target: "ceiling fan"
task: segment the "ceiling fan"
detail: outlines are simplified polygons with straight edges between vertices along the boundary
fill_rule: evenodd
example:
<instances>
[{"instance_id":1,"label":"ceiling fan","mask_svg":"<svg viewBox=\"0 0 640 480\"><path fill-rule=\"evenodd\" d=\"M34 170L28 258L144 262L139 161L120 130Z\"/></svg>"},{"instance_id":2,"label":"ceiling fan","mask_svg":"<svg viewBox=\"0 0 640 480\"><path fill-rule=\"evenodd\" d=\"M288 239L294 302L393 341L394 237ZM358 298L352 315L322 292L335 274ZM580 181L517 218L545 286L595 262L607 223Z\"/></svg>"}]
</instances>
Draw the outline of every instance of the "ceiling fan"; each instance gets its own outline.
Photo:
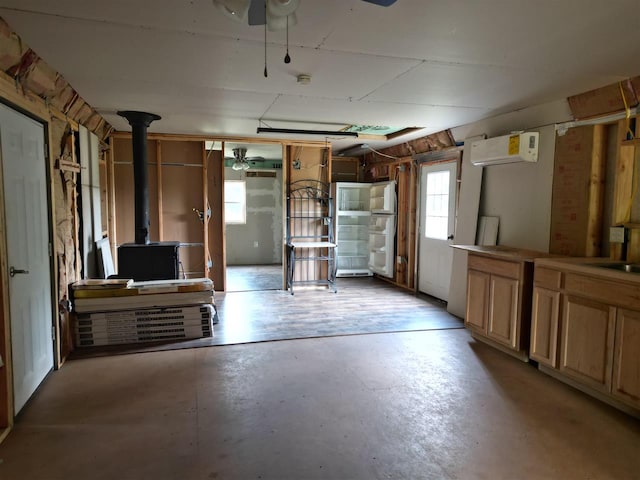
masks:
<instances>
[{"instance_id":1,"label":"ceiling fan","mask_svg":"<svg viewBox=\"0 0 640 480\"><path fill-rule=\"evenodd\" d=\"M231 168L237 171L244 170L248 170L251 166L249 162L252 161L265 161L264 157L256 156L258 157L246 157L247 148L242 147L236 147L238 148L233 148L233 152L235 160Z\"/></svg>"},{"instance_id":2,"label":"ceiling fan","mask_svg":"<svg viewBox=\"0 0 640 480\"><path fill-rule=\"evenodd\" d=\"M226 15L240 22L244 23L248 19L248 25L267 25L270 31L282 30L296 24L296 11L301 0L213 0L214 5L218 6ZM377 5L387 7L396 2L396 0L361 0Z\"/></svg>"}]
</instances>

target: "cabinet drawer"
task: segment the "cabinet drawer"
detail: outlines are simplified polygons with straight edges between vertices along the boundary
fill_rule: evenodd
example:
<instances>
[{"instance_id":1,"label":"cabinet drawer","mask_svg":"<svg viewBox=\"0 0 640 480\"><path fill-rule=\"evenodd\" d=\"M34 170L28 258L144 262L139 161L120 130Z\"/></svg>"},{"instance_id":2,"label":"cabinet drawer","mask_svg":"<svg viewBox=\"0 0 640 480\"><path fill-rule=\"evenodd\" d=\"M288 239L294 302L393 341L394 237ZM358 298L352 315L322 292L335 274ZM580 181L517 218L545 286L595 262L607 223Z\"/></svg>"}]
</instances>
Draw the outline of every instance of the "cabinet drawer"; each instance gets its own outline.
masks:
<instances>
[{"instance_id":1,"label":"cabinet drawer","mask_svg":"<svg viewBox=\"0 0 640 480\"><path fill-rule=\"evenodd\" d=\"M635 285L617 282L585 276L578 274L567 273L565 276L565 290L567 293L576 294L589 298L637 310L640 310L640 289Z\"/></svg>"},{"instance_id":2,"label":"cabinet drawer","mask_svg":"<svg viewBox=\"0 0 640 480\"><path fill-rule=\"evenodd\" d=\"M512 262L473 255L468 255L468 268L499 275L505 277L516 279L519 279L520 275L520 264L516 262Z\"/></svg>"},{"instance_id":3,"label":"cabinet drawer","mask_svg":"<svg viewBox=\"0 0 640 480\"><path fill-rule=\"evenodd\" d=\"M558 290L561 288L562 272L554 270L543 267L536 267L534 273L534 281L535 285L550 289Z\"/></svg>"}]
</instances>

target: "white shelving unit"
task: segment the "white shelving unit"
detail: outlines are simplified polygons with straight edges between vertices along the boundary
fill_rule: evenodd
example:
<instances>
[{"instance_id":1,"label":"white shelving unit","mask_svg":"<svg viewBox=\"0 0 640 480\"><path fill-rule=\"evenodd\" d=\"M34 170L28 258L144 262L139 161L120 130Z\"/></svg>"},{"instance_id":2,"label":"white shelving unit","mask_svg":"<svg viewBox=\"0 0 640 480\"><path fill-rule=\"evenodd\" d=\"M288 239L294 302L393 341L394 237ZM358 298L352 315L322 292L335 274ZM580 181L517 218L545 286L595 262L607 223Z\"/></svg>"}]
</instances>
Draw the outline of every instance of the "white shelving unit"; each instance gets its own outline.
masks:
<instances>
[{"instance_id":1,"label":"white shelving unit","mask_svg":"<svg viewBox=\"0 0 640 480\"><path fill-rule=\"evenodd\" d=\"M395 254L395 223L396 205L395 182L383 182L371 185L370 196L370 206L372 214L370 223L369 234L369 268L375 273L389 278L393 277L395 266L394 262Z\"/></svg>"},{"instance_id":2,"label":"white shelving unit","mask_svg":"<svg viewBox=\"0 0 640 480\"><path fill-rule=\"evenodd\" d=\"M335 219L336 229L335 239L337 246L337 265L336 276L340 277L353 276L368 276L373 275L368 267L369 257L369 229L371 212L370 211L370 184L339 182L333 185L334 191L333 195L336 203Z\"/></svg>"},{"instance_id":3,"label":"white shelving unit","mask_svg":"<svg viewBox=\"0 0 640 480\"><path fill-rule=\"evenodd\" d=\"M394 272L394 256L395 216L391 215L376 215L371 217L369 236L369 268L374 272L380 275L388 277L392 277Z\"/></svg>"},{"instance_id":4,"label":"white shelving unit","mask_svg":"<svg viewBox=\"0 0 640 480\"><path fill-rule=\"evenodd\" d=\"M377 184L342 182L333 183L333 197L335 201L335 230L337 277L358 276L370 276L373 272L389 277L393 277L394 268L395 208L395 182L386 182Z\"/></svg>"}]
</instances>

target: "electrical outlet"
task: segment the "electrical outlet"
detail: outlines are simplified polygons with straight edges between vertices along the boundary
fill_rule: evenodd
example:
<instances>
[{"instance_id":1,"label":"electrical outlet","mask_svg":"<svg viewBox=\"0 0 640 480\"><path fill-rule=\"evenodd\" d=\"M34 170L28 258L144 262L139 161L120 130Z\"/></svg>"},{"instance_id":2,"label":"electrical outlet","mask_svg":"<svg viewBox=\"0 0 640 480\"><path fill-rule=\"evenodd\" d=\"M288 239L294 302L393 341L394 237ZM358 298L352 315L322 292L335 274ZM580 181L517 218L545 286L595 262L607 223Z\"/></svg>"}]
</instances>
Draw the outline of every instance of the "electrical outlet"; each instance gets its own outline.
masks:
<instances>
[{"instance_id":1,"label":"electrical outlet","mask_svg":"<svg viewBox=\"0 0 640 480\"><path fill-rule=\"evenodd\" d=\"M254 248L258 248L259 247L259 243L258 241L254 241Z\"/></svg>"},{"instance_id":2,"label":"electrical outlet","mask_svg":"<svg viewBox=\"0 0 640 480\"><path fill-rule=\"evenodd\" d=\"M625 228L623 227L610 227L610 232L609 239L611 243L624 243L625 241Z\"/></svg>"}]
</instances>

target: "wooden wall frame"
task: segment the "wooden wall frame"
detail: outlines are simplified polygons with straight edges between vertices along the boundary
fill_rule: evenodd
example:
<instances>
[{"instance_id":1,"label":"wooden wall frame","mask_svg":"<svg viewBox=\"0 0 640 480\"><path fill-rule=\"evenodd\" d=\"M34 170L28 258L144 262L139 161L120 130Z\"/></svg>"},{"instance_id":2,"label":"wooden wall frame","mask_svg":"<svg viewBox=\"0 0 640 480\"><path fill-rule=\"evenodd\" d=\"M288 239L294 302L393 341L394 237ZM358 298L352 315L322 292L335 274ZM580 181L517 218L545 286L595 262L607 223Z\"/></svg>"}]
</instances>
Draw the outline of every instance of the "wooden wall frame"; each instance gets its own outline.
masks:
<instances>
[{"instance_id":1,"label":"wooden wall frame","mask_svg":"<svg viewBox=\"0 0 640 480\"><path fill-rule=\"evenodd\" d=\"M170 161L166 149L177 142L199 143L199 162L200 174L197 188L201 189L202 197L198 210L204 213L200 238L203 246L202 255L202 274L212 279L216 290L223 292L226 288L226 233L224 221L224 159L222 154L226 142L243 143L276 144L281 146L283 157L283 190L282 194L283 216L283 290L285 286L286 258L284 250L284 242L286 231L286 216L284 212L288 182L303 176L314 178L318 176L328 183L331 178L331 168L332 162L330 145L323 141L296 141L267 139L252 137L209 136L148 133L147 137L150 162L152 157L155 171L154 198L150 200L158 211L156 220L159 225L157 241L170 240L166 233L172 229L163 213L168 202L166 189L167 175L165 168ZM131 136L130 132L114 132L111 137L112 146L109 161L112 168L107 168L107 172L113 178L106 184L110 185L109 204L114 205L110 210L109 234L112 238L112 248L121 243L132 240L122 238L122 220L118 216L118 202L128 204L129 195L116 194L122 173L118 166L124 161L129 162L129 157L122 153L126 142L130 142ZM209 152L205 149L206 141L222 142L222 151ZM295 156L301 163L301 170L293 170L290 165ZM210 208L211 216L206 215ZM195 180L189 184L195 186ZM213 268L208 266L211 260ZM115 250L114 259L118 257ZM125 231L124 235L131 236Z\"/></svg>"}]
</instances>

